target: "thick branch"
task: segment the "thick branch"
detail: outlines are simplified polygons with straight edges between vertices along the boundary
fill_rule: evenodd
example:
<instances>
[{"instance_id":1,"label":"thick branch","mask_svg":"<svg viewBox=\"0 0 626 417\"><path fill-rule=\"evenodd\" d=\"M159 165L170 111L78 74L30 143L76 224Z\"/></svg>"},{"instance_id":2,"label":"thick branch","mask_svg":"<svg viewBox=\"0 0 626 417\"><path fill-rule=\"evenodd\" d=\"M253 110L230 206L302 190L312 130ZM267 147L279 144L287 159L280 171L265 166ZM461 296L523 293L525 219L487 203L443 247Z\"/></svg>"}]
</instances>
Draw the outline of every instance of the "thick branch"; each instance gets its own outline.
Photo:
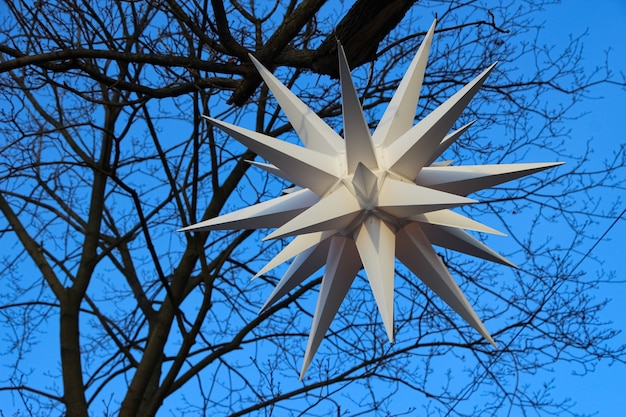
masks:
<instances>
[{"instance_id":1,"label":"thick branch","mask_svg":"<svg viewBox=\"0 0 626 417\"><path fill-rule=\"evenodd\" d=\"M344 48L348 62L353 69L371 61L375 58L379 43L393 30L404 17L409 9L418 0L392 0L388 1L370 0L358 0L337 26L334 33L330 34L315 52L310 68L317 73L326 74L338 78L337 41L340 41Z\"/></svg>"},{"instance_id":2,"label":"thick branch","mask_svg":"<svg viewBox=\"0 0 626 417\"><path fill-rule=\"evenodd\" d=\"M80 67L77 60L97 59L112 60L119 62L148 64L157 66L191 68L200 71L205 71L224 74L246 74L239 65L232 63L222 63L190 57L171 54L166 55L138 53L124 51L77 48L31 55L26 55L5 45L0 45L0 51L15 58L11 60L0 62L0 73L32 65L48 69L57 72L62 72Z\"/></svg>"}]
</instances>

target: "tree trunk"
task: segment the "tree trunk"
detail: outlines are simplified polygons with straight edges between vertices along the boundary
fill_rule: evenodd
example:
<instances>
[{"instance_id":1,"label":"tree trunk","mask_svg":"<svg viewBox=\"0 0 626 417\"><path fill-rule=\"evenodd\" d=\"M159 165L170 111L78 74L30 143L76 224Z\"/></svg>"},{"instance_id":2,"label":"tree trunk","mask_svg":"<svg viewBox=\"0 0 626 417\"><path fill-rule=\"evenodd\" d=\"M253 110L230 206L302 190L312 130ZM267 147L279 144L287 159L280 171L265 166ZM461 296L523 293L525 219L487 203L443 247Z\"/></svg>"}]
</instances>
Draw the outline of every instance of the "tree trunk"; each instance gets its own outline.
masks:
<instances>
[{"instance_id":1,"label":"tree trunk","mask_svg":"<svg viewBox=\"0 0 626 417\"><path fill-rule=\"evenodd\" d=\"M79 315L80 305L80 300L75 300L75 292L70 289L66 290L66 299L61 303L60 314L60 336L61 362L63 379L64 393L63 397L66 408L66 415L69 417L89 417L88 408L84 389L80 347Z\"/></svg>"}]
</instances>

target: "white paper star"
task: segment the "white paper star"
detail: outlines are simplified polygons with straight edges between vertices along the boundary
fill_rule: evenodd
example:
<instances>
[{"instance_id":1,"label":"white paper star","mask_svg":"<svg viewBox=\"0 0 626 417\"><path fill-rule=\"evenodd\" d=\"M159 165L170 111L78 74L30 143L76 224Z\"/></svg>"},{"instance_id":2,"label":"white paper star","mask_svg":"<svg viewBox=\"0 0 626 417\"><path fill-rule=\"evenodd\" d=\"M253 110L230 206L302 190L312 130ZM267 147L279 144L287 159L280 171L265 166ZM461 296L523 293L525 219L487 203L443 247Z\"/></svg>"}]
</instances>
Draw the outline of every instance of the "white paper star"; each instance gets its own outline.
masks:
<instances>
[{"instance_id":1,"label":"white paper star","mask_svg":"<svg viewBox=\"0 0 626 417\"><path fill-rule=\"evenodd\" d=\"M435 26L434 22L424 40L373 134L367 125L350 73L342 47L338 47L344 130L343 139L253 57L252 61L284 111L303 143L303 147L211 118L210 122L271 163L251 163L298 186L280 197L181 229L199 231L233 229L278 228L264 239L297 236L255 276L261 275L290 259L296 257L262 308L267 308L326 264L301 373L302 378L359 270L364 267L390 341L394 341L394 293L395 257L406 266L487 340L496 345L432 245L436 245L509 266L516 266L462 229L496 234L500 232L450 210L477 201L466 197L473 192L541 171L561 163L547 163L452 166L447 162L433 163L445 150L470 127L470 123L448 134L452 126L494 67L490 67L414 126L413 121Z\"/></svg>"}]
</instances>

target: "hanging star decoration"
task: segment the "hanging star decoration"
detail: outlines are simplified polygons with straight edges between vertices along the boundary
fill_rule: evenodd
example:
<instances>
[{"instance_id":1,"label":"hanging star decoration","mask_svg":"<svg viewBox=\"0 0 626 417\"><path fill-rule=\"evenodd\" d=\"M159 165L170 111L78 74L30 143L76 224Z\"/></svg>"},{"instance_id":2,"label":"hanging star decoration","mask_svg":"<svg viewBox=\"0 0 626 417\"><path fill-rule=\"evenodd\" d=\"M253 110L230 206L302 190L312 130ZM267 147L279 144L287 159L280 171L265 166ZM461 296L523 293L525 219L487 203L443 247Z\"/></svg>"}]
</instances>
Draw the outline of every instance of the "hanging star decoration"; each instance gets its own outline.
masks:
<instances>
[{"instance_id":1,"label":"hanging star decoration","mask_svg":"<svg viewBox=\"0 0 626 417\"><path fill-rule=\"evenodd\" d=\"M493 69L492 65L419 122L413 125L428 54L435 28L434 22L372 135L365 119L342 47L338 47L344 133L343 139L251 55L251 60L277 100L304 145L300 146L211 118L210 122L265 159L270 163L249 161L253 165L297 185L279 197L181 229L187 231L278 228L264 239L295 238L256 274L256 278L290 259L294 259L260 311L266 309L325 265L324 272L300 376L302 378L358 272L364 268L390 342L394 342L394 291L395 257L401 262L491 344L495 343L432 245L438 246L509 266L516 266L464 230L503 235L496 230L455 212L450 209L478 202L467 197L471 193L548 169L562 163L527 163L465 166L452 166L450 161L434 161L470 127L470 123L448 133L465 108Z\"/></svg>"}]
</instances>

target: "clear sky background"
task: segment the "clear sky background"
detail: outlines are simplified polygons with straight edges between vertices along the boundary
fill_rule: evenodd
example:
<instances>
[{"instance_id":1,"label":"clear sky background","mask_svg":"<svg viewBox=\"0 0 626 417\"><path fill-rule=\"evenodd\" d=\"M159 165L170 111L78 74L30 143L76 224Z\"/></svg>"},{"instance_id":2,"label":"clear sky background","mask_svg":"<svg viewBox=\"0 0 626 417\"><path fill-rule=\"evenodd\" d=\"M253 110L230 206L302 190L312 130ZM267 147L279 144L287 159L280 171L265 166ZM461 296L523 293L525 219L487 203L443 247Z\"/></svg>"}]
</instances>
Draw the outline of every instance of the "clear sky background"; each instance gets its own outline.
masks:
<instances>
[{"instance_id":1,"label":"clear sky background","mask_svg":"<svg viewBox=\"0 0 626 417\"><path fill-rule=\"evenodd\" d=\"M547 8L545 14L545 31L542 38L543 43L561 45L568 42L570 33L575 36L589 31L584 42L585 68L593 69L605 59L605 51L609 50L609 68L616 73L626 73L626 0L564 0L562 4ZM576 411L588 413L598 412L597 417L626 416L626 364L600 364L594 373L579 377L571 374L571 369L555 369L554 378L558 393L572 398L577 402ZM626 91L613 86L601 86L593 90L593 95L601 98L585 101L579 110L589 112L584 117L572 122L572 137L582 143L591 138L595 149L595 157L601 159L621 143L626 143L626 130L623 125L626 118ZM604 264L588 259L581 265L582 269L591 273L601 268L615 271L621 280L626 280L626 267L624 259L626 245L622 239L626 234L626 219L621 219L602 242L595 248L594 253ZM626 282L619 284L606 284L596 297L613 299L601 315L607 321L612 321L614 328L622 332L618 337L619 343L626 344L626 313L623 308L626 297ZM622 196L625 205L626 195L623 189L614 191L615 195L610 197ZM606 228L611 225L607 221Z\"/></svg>"}]
</instances>

